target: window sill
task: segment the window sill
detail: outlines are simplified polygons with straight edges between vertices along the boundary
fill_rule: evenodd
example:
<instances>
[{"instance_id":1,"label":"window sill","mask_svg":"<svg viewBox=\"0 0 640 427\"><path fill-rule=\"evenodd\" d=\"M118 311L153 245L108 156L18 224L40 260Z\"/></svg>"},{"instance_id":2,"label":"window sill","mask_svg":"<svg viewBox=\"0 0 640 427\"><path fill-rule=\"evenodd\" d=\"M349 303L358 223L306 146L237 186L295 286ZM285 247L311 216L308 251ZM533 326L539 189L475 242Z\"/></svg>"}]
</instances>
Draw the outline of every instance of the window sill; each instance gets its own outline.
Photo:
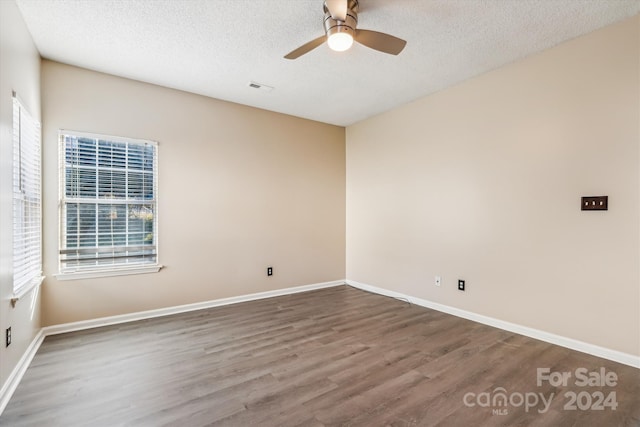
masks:
<instances>
[{"instance_id":1,"label":"window sill","mask_svg":"<svg viewBox=\"0 0 640 427\"><path fill-rule=\"evenodd\" d=\"M60 273L53 276L58 280L74 280L98 278L117 276L141 274L155 273L162 269L163 265L156 264L156 265L127 268L117 268L106 270L78 271L80 272Z\"/></svg>"},{"instance_id":2,"label":"window sill","mask_svg":"<svg viewBox=\"0 0 640 427\"><path fill-rule=\"evenodd\" d=\"M25 286L18 290L18 292L14 292L11 298L11 303L14 308L16 303L22 298L33 290L40 287L45 277L41 275L37 280L33 280L29 285Z\"/></svg>"}]
</instances>

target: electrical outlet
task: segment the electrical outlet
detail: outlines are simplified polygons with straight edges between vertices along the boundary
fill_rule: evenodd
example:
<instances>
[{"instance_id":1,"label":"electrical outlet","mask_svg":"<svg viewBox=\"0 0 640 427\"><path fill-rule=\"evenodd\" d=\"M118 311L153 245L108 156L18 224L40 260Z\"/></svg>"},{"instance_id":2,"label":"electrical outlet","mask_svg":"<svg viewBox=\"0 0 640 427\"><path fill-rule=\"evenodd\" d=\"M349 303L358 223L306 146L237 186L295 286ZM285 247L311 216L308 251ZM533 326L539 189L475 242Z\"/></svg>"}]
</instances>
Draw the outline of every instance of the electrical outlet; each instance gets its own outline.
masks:
<instances>
[{"instance_id":1,"label":"electrical outlet","mask_svg":"<svg viewBox=\"0 0 640 427\"><path fill-rule=\"evenodd\" d=\"M267 267L267 276L272 276L273 274L273 267Z\"/></svg>"},{"instance_id":2,"label":"electrical outlet","mask_svg":"<svg viewBox=\"0 0 640 427\"><path fill-rule=\"evenodd\" d=\"M435 276L435 286L441 286L441 280L442 282L441 276Z\"/></svg>"},{"instance_id":3,"label":"electrical outlet","mask_svg":"<svg viewBox=\"0 0 640 427\"><path fill-rule=\"evenodd\" d=\"M458 280L458 290L463 291L465 291L465 280Z\"/></svg>"},{"instance_id":4,"label":"electrical outlet","mask_svg":"<svg viewBox=\"0 0 640 427\"><path fill-rule=\"evenodd\" d=\"M11 335L11 327L10 327L6 329L6 347L8 347L11 343L12 336Z\"/></svg>"}]
</instances>

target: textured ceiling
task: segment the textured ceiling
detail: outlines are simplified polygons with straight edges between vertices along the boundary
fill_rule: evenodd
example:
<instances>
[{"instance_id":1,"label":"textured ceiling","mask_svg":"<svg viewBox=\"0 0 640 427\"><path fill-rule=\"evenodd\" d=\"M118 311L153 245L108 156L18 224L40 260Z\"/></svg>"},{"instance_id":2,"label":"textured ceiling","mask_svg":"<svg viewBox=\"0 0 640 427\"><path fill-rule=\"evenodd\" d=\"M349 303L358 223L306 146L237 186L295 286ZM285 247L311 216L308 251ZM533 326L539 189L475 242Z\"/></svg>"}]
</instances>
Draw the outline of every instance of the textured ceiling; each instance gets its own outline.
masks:
<instances>
[{"instance_id":1,"label":"textured ceiling","mask_svg":"<svg viewBox=\"0 0 640 427\"><path fill-rule=\"evenodd\" d=\"M345 126L393 108L526 56L633 15L640 11L640 0L360 0L359 28L383 31L407 40L407 46L399 56L386 55L356 44L348 52L338 53L329 50L326 44L294 61L282 59L285 54L302 44L323 34L323 0L16 0L42 57L81 67L323 122ZM269 92L248 87L250 80L276 88Z\"/></svg>"}]
</instances>

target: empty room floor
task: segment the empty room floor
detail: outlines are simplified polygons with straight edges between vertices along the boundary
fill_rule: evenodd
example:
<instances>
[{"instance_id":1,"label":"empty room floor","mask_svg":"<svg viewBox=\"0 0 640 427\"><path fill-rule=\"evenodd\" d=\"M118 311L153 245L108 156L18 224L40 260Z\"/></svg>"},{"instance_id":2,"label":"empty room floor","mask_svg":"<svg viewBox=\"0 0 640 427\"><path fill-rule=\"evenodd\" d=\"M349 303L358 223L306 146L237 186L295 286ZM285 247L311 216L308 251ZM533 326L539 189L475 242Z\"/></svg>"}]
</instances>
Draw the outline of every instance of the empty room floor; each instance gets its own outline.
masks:
<instances>
[{"instance_id":1,"label":"empty room floor","mask_svg":"<svg viewBox=\"0 0 640 427\"><path fill-rule=\"evenodd\" d=\"M2 426L207 426L327 426L331 425L376 426L636 426L640 425L640 370L558 346L346 286L325 289L46 337L0 419Z\"/></svg>"}]
</instances>

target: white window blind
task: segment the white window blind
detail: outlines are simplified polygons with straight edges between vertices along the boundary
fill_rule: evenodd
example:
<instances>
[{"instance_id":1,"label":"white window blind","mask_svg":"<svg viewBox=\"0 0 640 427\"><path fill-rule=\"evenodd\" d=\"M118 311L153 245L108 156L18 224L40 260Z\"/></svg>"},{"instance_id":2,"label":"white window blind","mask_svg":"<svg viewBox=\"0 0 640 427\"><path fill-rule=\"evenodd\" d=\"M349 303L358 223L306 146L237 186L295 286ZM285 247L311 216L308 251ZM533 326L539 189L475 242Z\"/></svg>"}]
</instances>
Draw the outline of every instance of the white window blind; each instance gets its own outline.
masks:
<instances>
[{"instance_id":1,"label":"white window blind","mask_svg":"<svg viewBox=\"0 0 640 427\"><path fill-rule=\"evenodd\" d=\"M157 143L150 141L60 131L60 164L61 224L60 273L66 273L117 270L157 265Z\"/></svg>"},{"instance_id":2,"label":"white window blind","mask_svg":"<svg viewBox=\"0 0 640 427\"><path fill-rule=\"evenodd\" d=\"M41 206L41 130L40 123L30 115L14 95L13 100L13 291L16 296L27 291L42 282L42 247Z\"/></svg>"}]
</instances>

